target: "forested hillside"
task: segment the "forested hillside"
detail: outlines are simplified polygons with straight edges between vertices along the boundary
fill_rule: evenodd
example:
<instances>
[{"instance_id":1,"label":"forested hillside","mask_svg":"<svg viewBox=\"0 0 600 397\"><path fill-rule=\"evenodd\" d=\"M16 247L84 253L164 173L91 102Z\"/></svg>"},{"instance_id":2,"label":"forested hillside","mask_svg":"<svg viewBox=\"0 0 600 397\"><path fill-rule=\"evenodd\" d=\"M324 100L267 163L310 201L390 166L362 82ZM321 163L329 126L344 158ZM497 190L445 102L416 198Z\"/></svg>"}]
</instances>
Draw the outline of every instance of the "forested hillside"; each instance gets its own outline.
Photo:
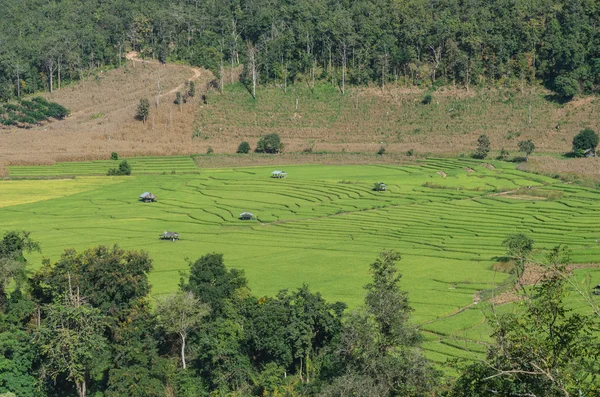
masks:
<instances>
[{"instance_id":1,"label":"forested hillside","mask_svg":"<svg viewBox=\"0 0 600 397\"><path fill-rule=\"evenodd\" d=\"M42 90L58 88L68 80L81 79L90 70L101 65L121 65L126 50L133 49L149 57L184 61L209 68L223 80L230 77L229 66L246 64L244 76L249 83L277 82L282 84L304 81L311 85L315 78L334 82L343 92L347 84L384 85L389 82L401 81L406 84L508 85L521 86L539 80L562 96L597 91L600 83L600 6L596 0L403 0L309 0L305 1L241 0L178 0L166 2L157 0L0 0L0 99L5 100Z\"/></svg>"}]
</instances>

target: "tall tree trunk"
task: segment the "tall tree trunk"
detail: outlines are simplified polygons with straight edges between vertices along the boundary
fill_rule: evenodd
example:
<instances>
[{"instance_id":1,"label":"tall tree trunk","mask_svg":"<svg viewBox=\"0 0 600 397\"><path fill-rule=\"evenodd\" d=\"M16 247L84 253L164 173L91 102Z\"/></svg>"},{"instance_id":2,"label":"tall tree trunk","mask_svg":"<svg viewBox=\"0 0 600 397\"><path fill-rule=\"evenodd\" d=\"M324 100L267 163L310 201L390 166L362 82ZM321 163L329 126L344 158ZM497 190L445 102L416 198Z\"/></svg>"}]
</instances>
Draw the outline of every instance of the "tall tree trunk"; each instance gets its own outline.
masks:
<instances>
[{"instance_id":1,"label":"tall tree trunk","mask_svg":"<svg viewBox=\"0 0 600 397\"><path fill-rule=\"evenodd\" d=\"M86 397L87 392L86 388L86 384L85 380L80 381L75 381L77 392L79 397Z\"/></svg>"},{"instance_id":2,"label":"tall tree trunk","mask_svg":"<svg viewBox=\"0 0 600 397\"><path fill-rule=\"evenodd\" d=\"M181 335L182 342L181 345L181 357L183 369L185 369L188 367L186 366L185 353L186 339L185 335Z\"/></svg>"},{"instance_id":3,"label":"tall tree trunk","mask_svg":"<svg viewBox=\"0 0 600 397\"><path fill-rule=\"evenodd\" d=\"M61 78L62 60L62 54L59 54L58 58L57 67L58 84L58 88L60 91L61 87Z\"/></svg>"}]
</instances>

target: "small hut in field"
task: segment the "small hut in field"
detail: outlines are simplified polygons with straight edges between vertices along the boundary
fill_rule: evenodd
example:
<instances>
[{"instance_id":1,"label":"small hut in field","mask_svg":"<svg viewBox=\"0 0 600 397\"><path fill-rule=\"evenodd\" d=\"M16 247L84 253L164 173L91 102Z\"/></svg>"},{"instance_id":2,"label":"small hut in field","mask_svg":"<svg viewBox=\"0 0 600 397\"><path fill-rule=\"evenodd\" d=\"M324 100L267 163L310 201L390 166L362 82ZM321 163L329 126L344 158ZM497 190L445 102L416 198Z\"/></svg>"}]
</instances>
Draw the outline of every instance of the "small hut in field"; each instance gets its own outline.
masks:
<instances>
[{"instance_id":1,"label":"small hut in field","mask_svg":"<svg viewBox=\"0 0 600 397\"><path fill-rule=\"evenodd\" d=\"M143 192L139 197L141 202L153 202L157 201L157 196L156 196L150 192Z\"/></svg>"},{"instance_id":2,"label":"small hut in field","mask_svg":"<svg viewBox=\"0 0 600 397\"><path fill-rule=\"evenodd\" d=\"M159 237L162 240L169 240L174 241L179 239L179 234L175 232L164 231Z\"/></svg>"},{"instance_id":3,"label":"small hut in field","mask_svg":"<svg viewBox=\"0 0 600 397\"><path fill-rule=\"evenodd\" d=\"M378 182L374 184L373 190L376 191L385 191L387 190L387 186L385 183L381 182Z\"/></svg>"},{"instance_id":4,"label":"small hut in field","mask_svg":"<svg viewBox=\"0 0 600 397\"><path fill-rule=\"evenodd\" d=\"M244 212L240 214L239 218L242 220L252 220L254 217L255 216L251 213L247 212Z\"/></svg>"},{"instance_id":5,"label":"small hut in field","mask_svg":"<svg viewBox=\"0 0 600 397\"><path fill-rule=\"evenodd\" d=\"M287 177L287 173L283 171L277 170L276 170L271 173L271 178L285 178Z\"/></svg>"}]
</instances>

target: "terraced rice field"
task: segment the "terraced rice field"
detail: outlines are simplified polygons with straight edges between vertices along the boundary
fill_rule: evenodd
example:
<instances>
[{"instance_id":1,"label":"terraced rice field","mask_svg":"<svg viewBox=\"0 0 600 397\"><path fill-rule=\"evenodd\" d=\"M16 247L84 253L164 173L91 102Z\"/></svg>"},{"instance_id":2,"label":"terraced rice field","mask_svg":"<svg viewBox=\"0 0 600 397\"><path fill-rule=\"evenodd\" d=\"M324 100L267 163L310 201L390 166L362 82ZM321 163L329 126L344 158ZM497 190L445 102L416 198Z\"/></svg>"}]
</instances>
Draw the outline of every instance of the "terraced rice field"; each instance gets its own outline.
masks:
<instances>
[{"instance_id":1,"label":"terraced rice field","mask_svg":"<svg viewBox=\"0 0 600 397\"><path fill-rule=\"evenodd\" d=\"M66 176L89 175L106 175L109 169L117 167L121 160L94 160L96 161L78 162L70 162L58 163L48 166L10 166L10 176L15 178L22 177L47 177ZM171 157L139 157L127 158L128 163L135 169L136 174L160 174L168 172L171 173L196 173L199 171L193 160L190 156L173 156Z\"/></svg>"},{"instance_id":2,"label":"terraced rice field","mask_svg":"<svg viewBox=\"0 0 600 397\"><path fill-rule=\"evenodd\" d=\"M483 353L489 331L479 298L480 292L492 289L506 280L507 274L494 272L491 267L504 252L501 242L508 233L523 232L533 237L539 250L568 243L575 263L600 262L600 191L562 183L546 177L520 172L508 163L488 164L465 159L429 159L412 166L285 166L287 179L270 179L271 168L197 169L190 157L130 159L134 177L79 177L68 180L29 181L0 181L0 192L11 191L11 195L0 195L0 231L15 229L29 230L42 245L43 255L56 261L65 248L83 249L93 245L117 243L127 249L145 249L154 257L153 294L158 295L174 290L189 261L209 252L223 252L228 266L244 269L255 295L272 295L282 288L295 288L305 283L331 300L341 300L355 308L363 299L363 285L369 281L368 266L381 249L396 249L404 256L399 266L414 309L413 319L426 334L425 347L430 358L441 363L451 357L469 357ZM35 176L101 174L116 162L62 163L47 167L10 167L11 176ZM41 183L51 192L53 183L59 194L39 195L32 201L32 185ZM181 242L158 241L158 235L166 230L179 232ZM158 196L158 203L139 203L136 197L149 190ZM388 191L378 193L370 189L377 180L387 183ZM256 215L253 221L240 221L237 216L246 210ZM69 183L77 183L84 187L65 191ZM600 283L600 272L589 272L596 283ZM32 254L30 262L37 265L42 257Z\"/></svg>"}]
</instances>

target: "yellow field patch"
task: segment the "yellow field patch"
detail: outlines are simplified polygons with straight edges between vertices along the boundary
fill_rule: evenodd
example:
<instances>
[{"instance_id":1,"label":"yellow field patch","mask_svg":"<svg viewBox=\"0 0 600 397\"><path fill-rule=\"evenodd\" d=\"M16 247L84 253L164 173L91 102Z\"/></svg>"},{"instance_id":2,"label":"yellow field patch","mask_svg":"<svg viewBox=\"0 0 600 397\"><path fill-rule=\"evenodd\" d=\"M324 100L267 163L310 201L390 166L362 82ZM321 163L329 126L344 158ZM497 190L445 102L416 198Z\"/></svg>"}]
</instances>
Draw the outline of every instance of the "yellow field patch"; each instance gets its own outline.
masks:
<instances>
[{"instance_id":1,"label":"yellow field patch","mask_svg":"<svg viewBox=\"0 0 600 397\"><path fill-rule=\"evenodd\" d=\"M35 180L12 180L0 181L0 207L5 207L31 203L63 197L95 189L104 186L123 182L125 179L114 177L78 177L71 179Z\"/></svg>"}]
</instances>

